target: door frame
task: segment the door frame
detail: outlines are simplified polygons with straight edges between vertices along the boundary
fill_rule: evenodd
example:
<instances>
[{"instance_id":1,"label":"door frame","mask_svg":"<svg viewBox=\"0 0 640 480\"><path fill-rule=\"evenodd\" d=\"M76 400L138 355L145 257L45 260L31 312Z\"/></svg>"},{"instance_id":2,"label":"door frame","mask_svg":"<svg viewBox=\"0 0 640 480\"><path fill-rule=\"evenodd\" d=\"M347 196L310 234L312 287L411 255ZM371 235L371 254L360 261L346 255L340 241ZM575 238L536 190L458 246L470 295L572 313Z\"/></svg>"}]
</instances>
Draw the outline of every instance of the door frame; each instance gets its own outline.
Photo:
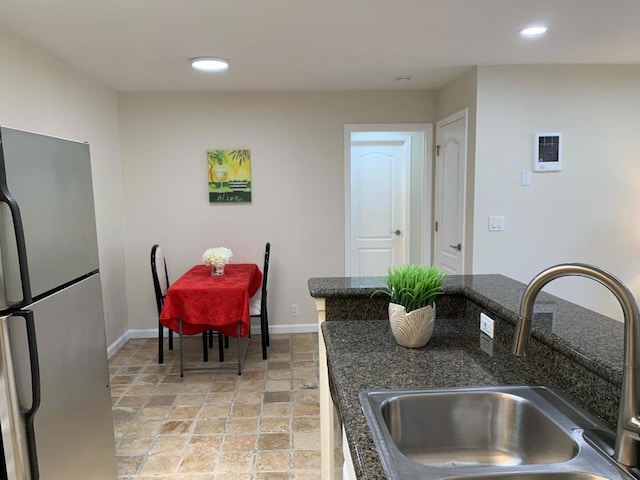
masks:
<instances>
[{"instance_id":1,"label":"door frame","mask_svg":"<svg viewBox=\"0 0 640 480\"><path fill-rule=\"evenodd\" d=\"M350 276L351 260L351 181L350 177L351 169L351 139L352 133L385 132L397 134L402 133L413 133L418 132L423 134L423 156L422 163L423 167L421 201L423 212L421 230L422 242L421 255L423 264L430 264L432 260L432 214L433 196L432 192L433 182L433 124L427 123L411 123L407 124L344 124L344 181L345 225L345 257L345 276ZM407 193L411 196L411 186L409 181ZM411 174L409 173L409 180L411 179Z\"/></svg>"},{"instance_id":2,"label":"door frame","mask_svg":"<svg viewBox=\"0 0 640 480\"><path fill-rule=\"evenodd\" d=\"M436 122L436 132L435 134L436 144L439 145L439 134L441 126L464 118L464 127L465 133L464 137L465 149L465 158L463 164L463 168L460 174L463 178L458 178L458 184L461 185L462 201L462 226L461 224L462 237L460 241L463 247L461 252L461 272L458 274L465 274L466 270L466 252L467 248L466 241L466 236L467 186L467 170L469 154L468 153L468 107L447 116L441 119ZM434 195L434 215L439 214L436 210L438 206L438 196L442 186L438 183L440 177L438 156L437 154L434 168L435 172ZM434 245L434 255L433 259L435 262L435 244L436 240L435 223L434 224L434 233L433 237Z\"/></svg>"}]
</instances>

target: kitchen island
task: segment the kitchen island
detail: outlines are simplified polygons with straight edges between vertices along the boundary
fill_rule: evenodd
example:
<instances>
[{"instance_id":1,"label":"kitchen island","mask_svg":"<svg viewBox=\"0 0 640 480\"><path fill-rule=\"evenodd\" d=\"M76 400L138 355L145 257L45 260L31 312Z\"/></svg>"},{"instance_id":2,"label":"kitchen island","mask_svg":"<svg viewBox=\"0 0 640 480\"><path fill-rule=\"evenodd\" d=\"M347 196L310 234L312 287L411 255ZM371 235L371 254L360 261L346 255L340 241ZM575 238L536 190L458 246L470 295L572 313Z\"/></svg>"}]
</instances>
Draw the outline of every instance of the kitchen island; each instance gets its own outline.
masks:
<instances>
[{"instance_id":1,"label":"kitchen island","mask_svg":"<svg viewBox=\"0 0 640 480\"><path fill-rule=\"evenodd\" d=\"M500 275L449 276L444 293L436 302L436 327L430 342L422 349L407 349L397 345L391 333L386 314L387 298L373 294L384 286L384 278L326 278L309 280L310 293L315 298L323 333L319 337L321 353L320 364L321 414L323 445L323 479L333 478L340 466L331 452L340 451L336 428L342 424L348 443L348 448L356 477L362 479L386 479L358 399L358 393L369 388L384 389L518 384L549 386L611 427L615 426L621 385L623 340L623 324L548 294L540 294L529 355L523 358L515 357L509 349L520 301L525 285ZM481 311L496 321L493 341L479 334L479 319Z\"/></svg>"}]
</instances>

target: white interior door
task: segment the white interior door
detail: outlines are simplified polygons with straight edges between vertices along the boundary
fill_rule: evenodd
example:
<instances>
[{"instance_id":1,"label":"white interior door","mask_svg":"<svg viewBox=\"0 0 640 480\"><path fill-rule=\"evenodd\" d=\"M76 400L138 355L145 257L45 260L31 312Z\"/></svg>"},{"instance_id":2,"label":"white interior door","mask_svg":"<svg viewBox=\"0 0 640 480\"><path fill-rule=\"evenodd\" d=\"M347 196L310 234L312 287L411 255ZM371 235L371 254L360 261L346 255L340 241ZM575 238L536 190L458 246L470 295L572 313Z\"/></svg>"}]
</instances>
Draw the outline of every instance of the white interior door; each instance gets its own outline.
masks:
<instances>
[{"instance_id":1,"label":"white interior door","mask_svg":"<svg viewBox=\"0 0 640 480\"><path fill-rule=\"evenodd\" d=\"M434 263L442 268L450 274L464 274L464 266L465 243L464 234L465 204L466 154L467 132L467 111L466 109L437 122L436 129L436 187L435 206Z\"/></svg>"},{"instance_id":2,"label":"white interior door","mask_svg":"<svg viewBox=\"0 0 640 480\"><path fill-rule=\"evenodd\" d=\"M386 276L389 267L406 263L408 251L409 231L409 217L408 178L411 150L411 137L395 135L393 139L370 141L351 141L350 181L351 201L350 244L351 276Z\"/></svg>"}]
</instances>

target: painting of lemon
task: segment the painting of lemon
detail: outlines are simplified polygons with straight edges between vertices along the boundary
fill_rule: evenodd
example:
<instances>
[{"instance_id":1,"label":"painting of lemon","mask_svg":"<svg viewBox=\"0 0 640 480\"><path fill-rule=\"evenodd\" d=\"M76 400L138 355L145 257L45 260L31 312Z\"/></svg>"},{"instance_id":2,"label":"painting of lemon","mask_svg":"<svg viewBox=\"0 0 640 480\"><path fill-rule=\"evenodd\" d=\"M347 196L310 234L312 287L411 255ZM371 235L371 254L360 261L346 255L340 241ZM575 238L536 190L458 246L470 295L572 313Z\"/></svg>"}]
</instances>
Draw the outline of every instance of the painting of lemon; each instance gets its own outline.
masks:
<instances>
[{"instance_id":1,"label":"painting of lemon","mask_svg":"<svg viewBox=\"0 0 640 480\"><path fill-rule=\"evenodd\" d=\"M251 202L251 157L250 150L208 150L207 155L209 198L210 203Z\"/></svg>"}]
</instances>

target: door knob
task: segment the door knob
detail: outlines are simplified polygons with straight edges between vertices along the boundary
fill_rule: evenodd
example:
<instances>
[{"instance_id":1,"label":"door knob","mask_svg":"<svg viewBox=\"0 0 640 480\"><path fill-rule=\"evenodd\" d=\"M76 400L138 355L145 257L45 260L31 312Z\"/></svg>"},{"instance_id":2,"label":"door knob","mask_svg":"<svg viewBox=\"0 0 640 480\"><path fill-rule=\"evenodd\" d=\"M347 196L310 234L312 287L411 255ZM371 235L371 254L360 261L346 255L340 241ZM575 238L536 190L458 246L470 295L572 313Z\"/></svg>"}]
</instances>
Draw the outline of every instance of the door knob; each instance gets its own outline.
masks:
<instances>
[{"instance_id":1,"label":"door knob","mask_svg":"<svg viewBox=\"0 0 640 480\"><path fill-rule=\"evenodd\" d=\"M397 229L398 230L392 231L389 233L394 233L396 235L400 235L402 233L401 230Z\"/></svg>"},{"instance_id":2,"label":"door knob","mask_svg":"<svg viewBox=\"0 0 640 480\"><path fill-rule=\"evenodd\" d=\"M461 251L462 250L462 246L461 243L456 244L458 245L450 245L450 249L451 248L455 250Z\"/></svg>"}]
</instances>

